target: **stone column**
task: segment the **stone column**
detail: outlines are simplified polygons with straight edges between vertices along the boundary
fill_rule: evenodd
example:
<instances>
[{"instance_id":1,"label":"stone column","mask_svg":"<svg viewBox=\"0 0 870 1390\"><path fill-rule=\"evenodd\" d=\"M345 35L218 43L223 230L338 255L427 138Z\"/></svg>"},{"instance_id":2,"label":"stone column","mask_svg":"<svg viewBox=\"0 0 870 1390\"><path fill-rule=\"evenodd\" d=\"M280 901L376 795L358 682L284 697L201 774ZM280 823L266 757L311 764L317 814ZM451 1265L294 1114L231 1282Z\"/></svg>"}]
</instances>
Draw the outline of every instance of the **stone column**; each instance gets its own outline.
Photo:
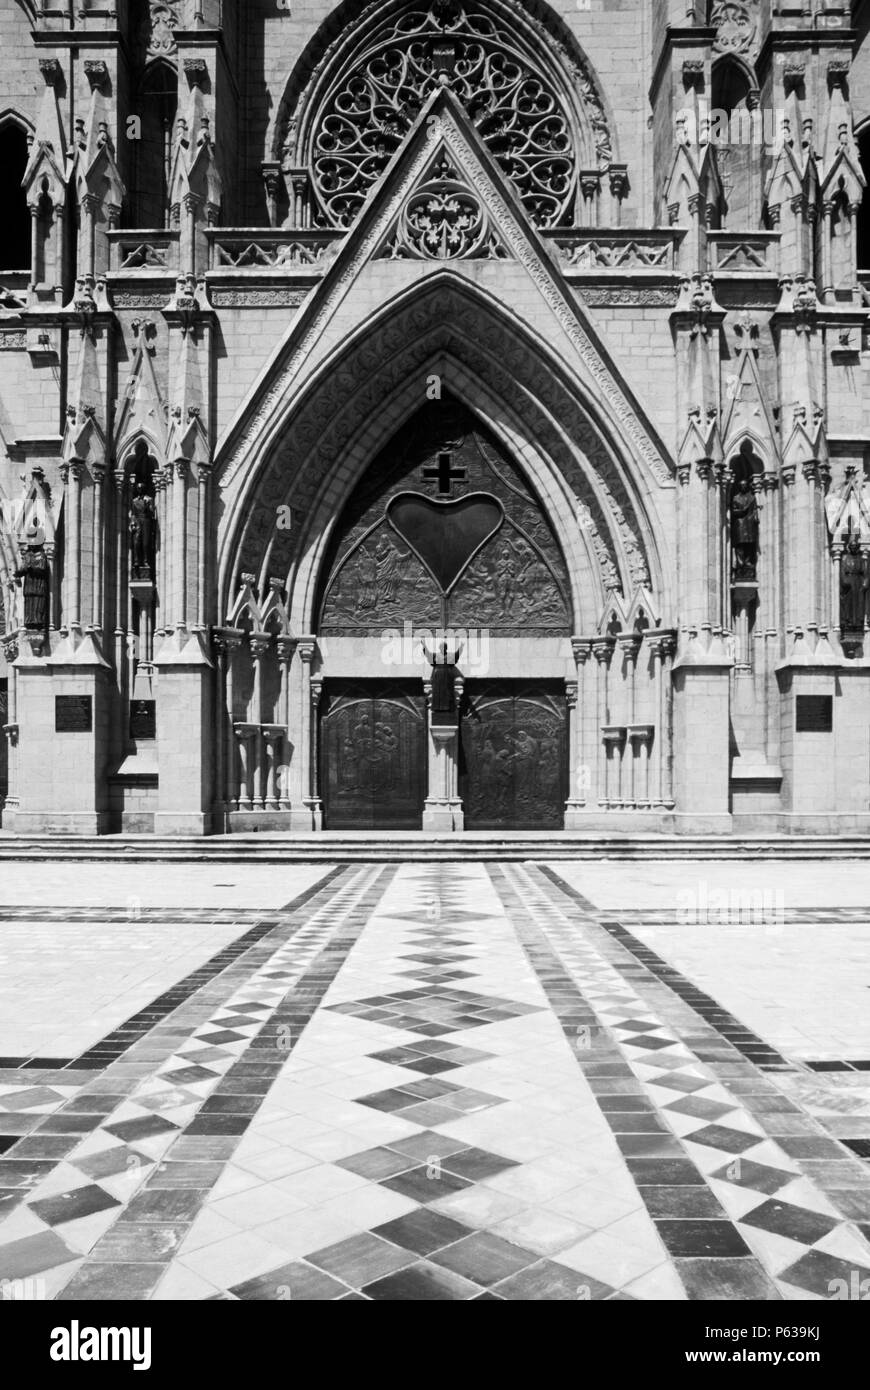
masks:
<instances>
[{"instance_id":1,"label":"stone column","mask_svg":"<svg viewBox=\"0 0 870 1390\"><path fill-rule=\"evenodd\" d=\"M820 298L823 303L832 303L834 299L832 241L833 202L829 200L824 200L821 205L821 214L818 232L821 239L821 260L822 278Z\"/></svg>"},{"instance_id":2,"label":"stone column","mask_svg":"<svg viewBox=\"0 0 870 1390\"><path fill-rule=\"evenodd\" d=\"M833 542L831 546L831 572L832 576L831 587L831 622L832 628L837 638L841 638L840 581L840 566L845 549L845 545L841 542ZM865 547L862 547L862 554L866 560Z\"/></svg>"},{"instance_id":3,"label":"stone column","mask_svg":"<svg viewBox=\"0 0 870 1390\"><path fill-rule=\"evenodd\" d=\"M568 828L568 816L586 804L577 794L578 789L579 768L581 756L580 750L579 713L579 690L577 680L565 679L568 728L569 796L566 802L566 828Z\"/></svg>"},{"instance_id":4,"label":"stone column","mask_svg":"<svg viewBox=\"0 0 870 1390\"><path fill-rule=\"evenodd\" d=\"M265 809L269 811L277 811L281 809L279 797L278 772L285 732L284 726L269 724L262 726L261 734L266 746L266 774Z\"/></svg>"},{"instance_id":5,"label":"stone column","mask_svg":"<svg viewBox=\"0 0 870 1390\"><path fill-rule=\"evenodd\" d=\"M5 830L14 828L14 813L18 800L17 760L18 740L17 705L17 673L14 663L18 654L18 635L15 633L1 639L8 668L8 688L7 721L3 726L3 734L7 741L7 788L3 822Z\"/></svg>"},{"instance_id":6,"label":"stone column","mask_svg":"<svg viewBox=\"0 0 870 1390\"><path fill-rule=\"evenodd\" d=\"M291 735L291 696L290 692L291 674L291 666L297 643L296 639L286 634L281 634L276 639L278 658L280 665L280 689L279 700L280 718L284 724L284 735L281 742L281 753L286 762L281 778L281 784L279 788L279 809L283 811L291 810L290 775L290 762L292 758Z\"/></svg>"},{"instance_id":7,"label":"stone column","mask_svg":"<svg viewBox=\"0 0 870 1390\"><path fill-rule=\"evenodd\" d=\"M311 677L310 682L311 748L310 804L313 828L317 830L322 829L322 800L320 795L319 776L319 706L322 695L323 683L321 678Z\"/></svg>"},{"instance_id":8,"label":"stone column","mask_svg":"<svg viewBox=\"0 0 870 1390\"><path fill-rule=\"evenodd\" d=\"M569 804L572 813L585 810L589 801L594 774L597 749L597 741L595 737L595 722L596 716L594 684L594 670L588 666L593 647L593 639L573 638L572 643L577 672L577 688L576 735L577 761L572 767L572 783Z\"/></svg>"},{"instance_id":9,"label":"stone column","mask_svg":"<svg viewBox=\"0 0 870 1390\"><path fill-rule=\"evenodd\" d=\"M439 725L432 722L431 698L431 682L427 681L423 683L426 696L429 757L428 774L428 792L424 805L422 828L429 831L458 832L464 830L464 811L458 795L458 764L459 736L458 715L456 723ZM464 689L464 680L458 677L455 682L455 696L457 711L460 706Z\"/></svg>"},{"instance_id":10,"label":"stone column","mask_svg":"<svg viewBox=\"0 0 870 1390\"><path fill-rule=\"evenodd\" d=\"M622 804L622 762L626 731L623 726L604 726L601 731L602 740L605 753L604 784L604 808L609 810L620 808Z\"/></svg>"},{"instance_id":11,"label":"stone column","mask_svg":"<svg viewBox=\"0 0 870 1390\"><path fill-rule=\"evenodd\" d=\"M764 625L767 630L780 629L781 615L780 569L778 513L779 499L779 477L772 473L764 473L761 478L761 486L763 495L761 511L761 548L759 573L761 577L761 612L765 620Z\"/></svg>"},{"instance_id":12,"label":"stone column","mask_svg":"<svg viewBox=\"0 0 870 1390\"><path fill-rule=\"evenodd\" d=\"M251 702L252 725L257 727L259 733L254 737L252 749L254 772L253 809L258 810L264 809L264 757L265 751L263 737L260 731L263 723L262 696L263 681L262 676L263 660L271 644L271 636L267 633L250 633L249 640L254 667L254 684Z\"/></svg>"},{"instance_id":13,"label":"stone column","mask_svg":"<svg viewBox=\"0 0 870 1390\"><path fill-rule=\"evenodd\" d=\"M223 652L224 680L220 703L221 717L217 734L223 745L223 781L217 785L218 796L222 796L226 813L239 809L239 798L241 790L238 767L239 763L239 750L234 729L234 696L235 690L233 660L233 655L240 648L245 633L240 629L220 629L217 634L218 650Z\"/></svg>"},{"instance_id":14,"label":"stone column","mask_svg":"<svg viewBox=\"0 0 870 1390\"><path fill-rule=\"evenodd\" d=\"M798 606L796 600L793 557L797 539L795 520L795 496L796 466L792 463L783 463L780 471L781 493L781 523L783 563L782 568L782 602L783 624L786 631L794 627L797 618Z\"/></svg>"},{"instance_id":15,"label":"stone column","mask_svg":"<svg viewBox=\"0 0 870 1390\"><path fill-rule=\"evenodd\" d=\"M642 641L642 632L621 633L616 639L623 654L628 673L629 697L628 725L634 725L636 710L636 674L638 659ZM623 805L629 803L633 806L637 798L635 783L635 745L628 735L623 748L623 759L627 755L628 763L622 783L620 797Z\"/></svg>"},{"instance_id":16,"label":"stone column","mask_svg":"<svg viewBox=\"0 0 870 1390\"><path fill-rule=\"evenodd\" d=\"M312 733L312 693L311 688L312 668L317 652L317 639L312 635L300 635L295 641L300 660L295 666L289 664L288 647L284 643L285 657L289 674L288 689L288 735L292 745L289 776L290 825L293 830L304 832L320 828L322 821L319 799L313 796L312 762L314 751L314 741Z\"/></svg>"},{"instance_id":17,"label":"stone column","mask_svg":"<svg viewBox=\"0 0 870 1390\"><path fill-rule=\"evenodd\" d=\"M187 622L186 590L187 586L187 481L189 466L186 460L180 459L176 461L174 472L172 504L173 518L173 626L177 629L186 627Z\"/></svg>"},{"instance_id":18,"label":"stone column","mask_svg":"<svg viewBox=\"0 0 870 1390\"><path fill-rule=\"evenodd\" d=\"M670 630L661 630L647 636L654 659L655 703L657 725L655 736L655 756L653 764L652 805L673 810L672 777L672 687L668 663L674 652L676 644L676 633Z\"/></svg>"},{"instance_id":19,"label":"stone column","mask_svg":"<svg viewBox=\"0 0 870 1390\"><path fill-rule=\"evenodd\" d=\"M157 519L159 546L156 557L157 579L157 595L160 617L158 632L165 633L171 625L170 614L171 535L171 509L169 505L169 482L171 471L168 465L165 469L158 469L154 474L155 496L155 508Z\"/></svg>"},{"instance_id":20,"label":"stone column","mask_svg":"<svg viewBox=\"0 0 870 1390\"><path fill-rule=\"evenodd\" d=\"M595 733L596 761L597 799L599 809L609 809L607 768L608 762L603 733L608 724L609 712L608 687L608 670L615 644L614 636L602 636L593 640L592 649L597 662L596 682L597 727Z\"/></svg>"},{"instance_id":21,"label":"stone column","mask_svg":"<svg viewBox=\"0 0 870 1390\"><path fill-rule=\"evenodd\" d=\"M200 463L197 468L198 527L197 542L197 567L196 626L204 630L206 623L207 595L208 518L211 474L211 465Z\"/></svg>"},{"instance_id":22,"label":"stone column","mask_svg":"<svg viewBox=\"0 0 870 1390\"><path fill-rule=\"evenodd\" d=\"M649 809L651 805L649 770L649 756L655 727L651 725L632 725L627 728L627 738L632 747L632 758L633 780L632 799L636 809Z\"/></svg>"},{"instance_id":23,"label":"stone column","mask_svg":"<svg viewBox=\"0 0 870 1390\"><path fill-rule=\"evenodd\" d=\"M72 634L81 633L80 590L81 522L81 489L82 463L75 460L63 465L61 473L66 485L66 580L64 602L64 625Z\"/></svg>"},{"instance_id":24,"label":"stone column","mask_svg":"<svg viewBox=\"0 0 870 1390\"><path fill-rule=\"evenodd\" d=\"M226 799L226 736L225 732L226 714L225 704L227 687L228 643L226 638L216 630L212 636L217 656L215 694L215 783L214 808L216 819L215 829L219 834L227 830L226 815L229 808Z\"/></svg>"},{"instance_id":25,"label":"stone column","mask_svg":"<svg viewBox=\"0 0 870 1390\"><path fill-rule=\"evenodd\" d=\"M105 464L95 463L92 467L94 491L93 539L92 543L93 563L91 627L98 634L102 633L104 619L103 608L104 528L103 524Z\"/></svg>"},{"instance_id":26,"label":"stone column","mask_svg":"<svg viewBox=\"0 0 870 1390\"><path fill-rule=\"evenodd\" d=\"M257 760L256 745L260 730L259 725L247 722L240 722L233 725L241 756L242 774L238 807L241 812L251 812L255 809Z\"/></svg>"}]
</instances>

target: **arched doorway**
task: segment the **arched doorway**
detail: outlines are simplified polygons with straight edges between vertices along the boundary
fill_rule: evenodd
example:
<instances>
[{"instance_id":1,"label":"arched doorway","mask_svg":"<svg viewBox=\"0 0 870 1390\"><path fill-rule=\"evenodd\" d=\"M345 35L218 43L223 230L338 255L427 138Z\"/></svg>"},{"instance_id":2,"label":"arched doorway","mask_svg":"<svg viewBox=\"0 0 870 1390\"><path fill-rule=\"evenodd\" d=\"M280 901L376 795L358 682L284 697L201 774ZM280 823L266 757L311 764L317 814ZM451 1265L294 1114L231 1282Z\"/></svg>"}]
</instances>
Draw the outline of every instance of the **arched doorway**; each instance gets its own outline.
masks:
<instances>
[{"instance_id":1,"label":"arched doorway","mask_svg":"<svg viewBox=\"0 0 870 1390\"><path fill-rule=\"evenodd\" d=\"M445 643L459 671L457 770L467 829L557 828L562 825L567 791L567 718L564 680L535 679L534 644L568 636L572 630L567 569L556 537L541 504L517 464L470 409L447 395L420 408L374 461L350 497L334 533L323 570L319 603L318 638L330 652L327 675L319 708L319 779L326 829L419 829L431 766L426 701L431 662Z\"/></svg>"}]
</instances>

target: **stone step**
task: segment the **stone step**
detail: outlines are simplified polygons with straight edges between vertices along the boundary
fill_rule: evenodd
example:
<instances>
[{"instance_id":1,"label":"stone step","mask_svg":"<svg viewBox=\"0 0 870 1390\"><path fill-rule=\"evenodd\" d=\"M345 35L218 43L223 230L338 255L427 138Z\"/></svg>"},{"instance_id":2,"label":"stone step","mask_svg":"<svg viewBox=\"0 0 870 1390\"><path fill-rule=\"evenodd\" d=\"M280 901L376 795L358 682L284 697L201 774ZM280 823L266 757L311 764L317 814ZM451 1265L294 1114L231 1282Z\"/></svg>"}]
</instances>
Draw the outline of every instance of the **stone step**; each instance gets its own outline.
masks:
<instances>
[{"instance_id":1,"label":"stone step","mask_svg":"<svg viewBox=\"0 0 870 1390\"><path fill-rule=\"evenodd\" d=\"M510 860L686 860L790 859L795 860L870 859L870 836L851 835L725 836L584 834L573 832L470 832L448 836L422 832L360 833L323 832L309 835L251 834L170 837L141 835L72 836L68 835L18 837L0 834L0 860L45 861L115 861L121 859L142 861L306 863L370 862Z\"/></svg>"}]
</instances>

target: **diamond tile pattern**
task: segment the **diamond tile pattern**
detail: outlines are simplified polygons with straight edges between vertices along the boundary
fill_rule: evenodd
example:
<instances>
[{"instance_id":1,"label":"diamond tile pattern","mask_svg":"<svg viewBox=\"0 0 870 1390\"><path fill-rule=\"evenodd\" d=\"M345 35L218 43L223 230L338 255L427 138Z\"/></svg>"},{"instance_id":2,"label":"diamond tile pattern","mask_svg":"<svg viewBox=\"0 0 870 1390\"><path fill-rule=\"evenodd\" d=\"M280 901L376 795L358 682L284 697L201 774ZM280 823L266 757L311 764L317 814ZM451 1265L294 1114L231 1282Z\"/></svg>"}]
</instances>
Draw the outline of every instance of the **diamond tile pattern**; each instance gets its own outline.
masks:
<instances>
[{"instance_id":1,"label":"diamond tile pattern","mask_svg":"<svg viewBox=\"0 0 870 1390\"><path fill-rule=\"evenodd\" d=\"M849 1074L860 1085L862 1061L797 1069L607 913L599 913L554 873L529 865L407 865L338 867L283 911L238 916L243 935L80 1058L0 1067L0 1257L5 1276L44 1276L51 1297L383 1301L827 1297L830 1281L851 1270L870 1277L870 1116L857 1091L844 1094L827 1130L809 1112L829 1074Z\"/></svg>"}]
</instances>

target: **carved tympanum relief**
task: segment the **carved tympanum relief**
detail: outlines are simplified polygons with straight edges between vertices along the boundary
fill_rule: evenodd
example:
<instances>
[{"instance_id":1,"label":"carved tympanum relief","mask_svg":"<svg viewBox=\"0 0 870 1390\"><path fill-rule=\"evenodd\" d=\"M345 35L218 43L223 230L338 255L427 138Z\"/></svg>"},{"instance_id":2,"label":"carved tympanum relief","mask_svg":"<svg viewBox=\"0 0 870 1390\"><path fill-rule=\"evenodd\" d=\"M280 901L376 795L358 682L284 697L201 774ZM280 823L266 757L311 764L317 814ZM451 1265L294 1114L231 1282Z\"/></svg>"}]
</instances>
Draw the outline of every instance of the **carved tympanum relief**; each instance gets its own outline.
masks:
<instances>
[{"instance_id":1,"label":"carved tympanum relief","mask_svg":"<svg viewBox=\"0 0 870 1390\"><path fill-rule=\"evenodd\" d=\"M424 407L379 456L350 499L335 541L324 592L320 628L325 633L377 632L409 622L422 628L447 624L500 630L569 632L568 579L559 546L539 505L517 469L470 411L447 398Z\"/></svg>"}]
</instances>

